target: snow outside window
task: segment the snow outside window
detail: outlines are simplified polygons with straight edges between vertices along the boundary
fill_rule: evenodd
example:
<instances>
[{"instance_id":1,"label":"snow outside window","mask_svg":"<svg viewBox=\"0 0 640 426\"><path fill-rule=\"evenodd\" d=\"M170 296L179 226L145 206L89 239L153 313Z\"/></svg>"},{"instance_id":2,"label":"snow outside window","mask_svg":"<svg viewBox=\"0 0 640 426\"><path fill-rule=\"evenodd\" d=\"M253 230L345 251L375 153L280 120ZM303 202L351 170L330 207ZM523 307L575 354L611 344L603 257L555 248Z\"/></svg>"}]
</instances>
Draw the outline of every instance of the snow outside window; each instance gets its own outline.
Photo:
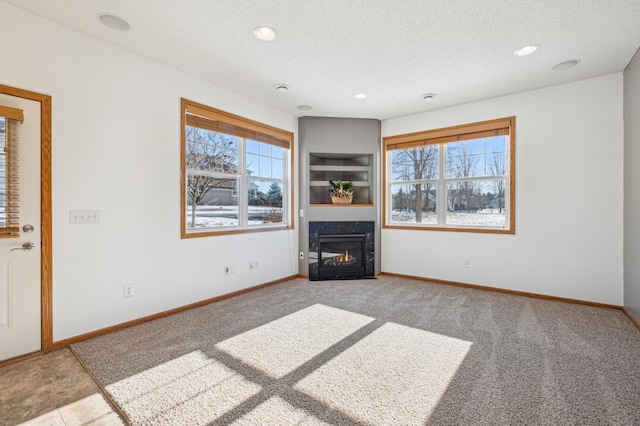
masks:
<instances>
[{"instance_id":1,"label":"snow outside window","mask_svg":"<svg viewBox=\"0 0 640 426\"><path fill-rule=\"evenodd\" d=\"M274 136L268 133L271 128L265 127L267 132L263 134L259 123L247 121L247 128L241 127L242 118L201 106L189 109L189 101L183 101L185 116L182 141L184 177L182 193L182 237L248 232L252 230L279 229L290 226L291 215L287 212L290 204L290 168L291 162L290 141L280 137L287 132L281 131Z\"/></svg>"},{"instance_id":2,"label":"snow outside window","mask_svg":"<svg viewBox=\"0 0 640 426\"><path fill-rule=\"evenodd\" d=\"M384 138L385 152L386 181L384 209L385 227L398 228L509 233L515 233L514 153L515 147L515 117L417 133Z\"/></svg>"}]
</instances>

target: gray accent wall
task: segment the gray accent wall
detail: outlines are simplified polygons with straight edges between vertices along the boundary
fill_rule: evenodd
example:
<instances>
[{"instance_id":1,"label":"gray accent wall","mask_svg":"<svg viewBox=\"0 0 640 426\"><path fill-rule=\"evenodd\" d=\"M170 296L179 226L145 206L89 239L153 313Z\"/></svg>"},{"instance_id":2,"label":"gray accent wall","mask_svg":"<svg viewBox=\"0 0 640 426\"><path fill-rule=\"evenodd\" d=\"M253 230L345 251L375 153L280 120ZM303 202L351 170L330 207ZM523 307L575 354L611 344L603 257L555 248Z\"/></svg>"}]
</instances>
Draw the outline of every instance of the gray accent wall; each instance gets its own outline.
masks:
<instances>
[{"instance_id":1,"label":"gray accent wall","mask_svg":"<svg viewBox=\"0 0 640 426\"><path fill-rule=\"evenodd\" d=\"M299 274L308 275L308 250L309 244L308 233L310 221L375 221L375 272L379 274L381 265L380 249L381 179L381 122L375 119L336 118L319 117L301 117L298 122L299 160L299 207L298 218L300 226L299 239L299 250L304 254L304 259L299 259ZM373 154L373 175L371 179L371 196L372 206L350 206L346 207L324 206L309 206L309 157L309 153Z\"/></svg>"},{"instance_id":2,"label":"gray accent wall","mask_svg":"<svg viewBox=\"0 0 640 426\"><path fill-rule=\"evenodd\" d=\"M633 314L636 319L640 320L640 165L640 52L637 52L624 72L624 267L624 291L623 298L625 307Z\"/></svg>"}]
</instances>

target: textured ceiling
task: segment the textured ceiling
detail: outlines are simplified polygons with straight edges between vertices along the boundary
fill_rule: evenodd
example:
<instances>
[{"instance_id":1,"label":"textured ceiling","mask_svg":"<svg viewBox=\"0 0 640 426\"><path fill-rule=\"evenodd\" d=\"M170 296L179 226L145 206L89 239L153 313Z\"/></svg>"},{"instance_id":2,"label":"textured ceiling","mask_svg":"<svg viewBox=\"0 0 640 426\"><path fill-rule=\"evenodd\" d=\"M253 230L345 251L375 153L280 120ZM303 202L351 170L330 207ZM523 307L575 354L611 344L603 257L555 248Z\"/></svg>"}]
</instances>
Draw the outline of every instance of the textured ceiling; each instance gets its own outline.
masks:
<instances>
[{"instance_id":1,"label":"textured ceiling","mask_svg":"<svg viewBox=\"0 0 640 426\"><path fill-rule=\"evenodd\" d=\"M386 119L622 71L640 46L640 0L630 0L223 0L3 0L9 4L279 109L298 116L303 115ZM96 17L100 12L109 12L126 19L132 28L126 33L105 28ZM257 41L253 36L253 29L266 24L278 30L278 39L272 42ZM516 57L512 52L528 44L539 44L541 49L528 57ZM563 71L551 71L554 65L570 59L580 59L579 66ZM276 92L273 85L286 82L292 88L286 93ZM432 92L438 96L431 102L424 101L421 95ZM314 108L304 113L296 108L303 103ZM368 99L356 100L354 95L360 92L368 93Z\"/></svg>"}]
</instances>

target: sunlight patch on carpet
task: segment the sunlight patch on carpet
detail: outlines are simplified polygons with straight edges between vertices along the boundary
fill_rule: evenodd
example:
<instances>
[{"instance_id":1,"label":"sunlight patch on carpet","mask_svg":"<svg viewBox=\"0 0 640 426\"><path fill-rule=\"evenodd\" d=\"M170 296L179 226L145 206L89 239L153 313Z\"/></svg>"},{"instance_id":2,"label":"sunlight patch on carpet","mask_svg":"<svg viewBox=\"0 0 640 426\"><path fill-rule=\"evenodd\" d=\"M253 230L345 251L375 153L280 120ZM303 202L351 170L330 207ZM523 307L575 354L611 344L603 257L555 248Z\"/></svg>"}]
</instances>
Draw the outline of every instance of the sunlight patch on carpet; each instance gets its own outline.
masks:
<instances>
[{"instance_id":1,"label":"sunlight patch on carpet","mask_svg":"<svg viewBox=\"0 0 640 426\"><path fill-rule=\"evenodd\" d=\"M274 425L328 425L328 423L323 422L314 416L299 408L294 407L278 396L269 399L236 421L232 423L235 426L249 426L269 424Z\"/></svg>"},{"instance_id":2,"label":"sunlight patch on carpet","mask_svg":"<svg viewBox=\"0 0 640 426\"><path fill-rule=\"evenodd\" d=\"M469 351L473 343L393 323L387 323L297 383L293 388L308 395L317 401L360 421L372 424L424 424L437 405Z\"/></svg>"},{"instance_id":3,"label":"sunlight patch on carpet","mask_svg":"<svg viewBox=\"0 0 640 426\"><path fill-rule=\"evenodd\" d=\"M217 344L216 348L248 364L273 378L280 378L291 372L338 342L374 320L374 318L319 304L316 304L228 339Z\"/></svg>"},{"instance_id":4,"label":"sunlight patch on carpet","mask_svg":"<svg viewBox=\"0 0 640 426\"><path fill-rule=\"evenodd\" d=\"M144 425L170 424L175 425L201 425L209 423L256 394L261 390L260 386L247 380L241 375L200 351L195 351L182 356L107 386L106 390L117 397L118 402L133 424Z\"/></svg>"}]
</instances>

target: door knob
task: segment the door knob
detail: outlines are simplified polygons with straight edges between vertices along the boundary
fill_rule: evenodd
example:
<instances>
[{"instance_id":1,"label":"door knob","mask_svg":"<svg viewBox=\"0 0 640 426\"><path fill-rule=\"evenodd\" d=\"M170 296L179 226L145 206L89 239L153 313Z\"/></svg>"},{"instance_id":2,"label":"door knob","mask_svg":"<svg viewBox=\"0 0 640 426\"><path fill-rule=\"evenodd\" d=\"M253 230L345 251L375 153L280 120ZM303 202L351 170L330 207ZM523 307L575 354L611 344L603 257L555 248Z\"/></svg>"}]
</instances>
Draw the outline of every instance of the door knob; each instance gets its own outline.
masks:
<instances>
[{"instance_id":1,"label":"door knob","mask_svg":"<svg viewBox=\"0 0 640 426\"><path fill-rule=\"evenodd\" d=\"M30 251L34 249L35 248L35 244L31 242L26 242L20 247L18 247L10 250L10 251L21 250L26 251Z\"/></svg>"}]
</instances>

